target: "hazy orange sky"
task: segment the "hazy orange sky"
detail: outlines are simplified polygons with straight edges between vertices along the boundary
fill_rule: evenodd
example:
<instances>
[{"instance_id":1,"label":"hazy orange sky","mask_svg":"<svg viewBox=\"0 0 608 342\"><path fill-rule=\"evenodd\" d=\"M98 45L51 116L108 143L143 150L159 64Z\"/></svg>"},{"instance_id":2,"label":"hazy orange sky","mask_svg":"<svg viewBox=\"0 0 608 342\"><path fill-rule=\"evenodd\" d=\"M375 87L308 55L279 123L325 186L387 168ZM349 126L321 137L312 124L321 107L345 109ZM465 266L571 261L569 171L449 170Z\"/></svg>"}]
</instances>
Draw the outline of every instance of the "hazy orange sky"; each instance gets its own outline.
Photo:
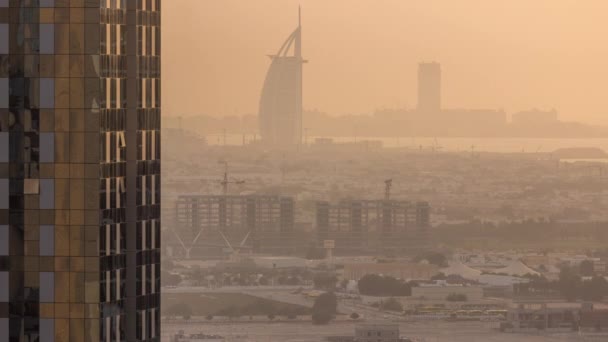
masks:
<instances>
[{"instance_id":1,"label":"hazy orange sky","mask_svg":"<svg viewBox=\"0 0 608 342\"><path fill-rule=\"evenodd\" d=\"M608 0L266 0L169 0L163 2L163 109L165 115L185 115L204 114L216 116L257 113L258 99L269 61L265 55L275 53L297 24L297 6L301 3L303 14L303 53L309 61L304 70L304 108L315 108L332 114L367 113L382 107L416 107L416 75L418 62L435 60L443 65L443 107L504 108L508 113L533 107L558 109L562 119L608 124Z\"/></svg>"}]
</instances>

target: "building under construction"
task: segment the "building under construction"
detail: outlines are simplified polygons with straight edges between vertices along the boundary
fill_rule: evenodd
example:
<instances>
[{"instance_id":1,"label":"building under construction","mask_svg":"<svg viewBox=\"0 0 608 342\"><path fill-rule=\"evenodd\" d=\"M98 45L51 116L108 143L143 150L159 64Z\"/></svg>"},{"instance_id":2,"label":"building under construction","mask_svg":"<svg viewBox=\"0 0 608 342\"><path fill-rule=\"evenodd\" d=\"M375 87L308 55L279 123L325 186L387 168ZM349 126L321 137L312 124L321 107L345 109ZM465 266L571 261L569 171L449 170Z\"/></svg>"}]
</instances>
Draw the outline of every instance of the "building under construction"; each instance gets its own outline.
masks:
<instances>
[{"instance_id":1,"label":"building under construction","mask_svg":"<svg viewBox=\"0 0 608 342\"><path fill-rule=\"evenodd\" d=\"M240 248L252 250L256 252L269 252L277 248L289 248L293 237L294 225L294 200L290 197L267 195L184 195L178 197L175 206L175 220L174 231L183 248L188 250L188 256L208 254L214 250L221 250L229 244L235 245L241 242Z\"/></svg>"},{"instance_id":2,"label":"building under construction","mask_svg":"<svg viewBox=\"0 0 608 342\"><path fill-rule=\"evenodd\" d=\"M386 199L382 200L346 200L333 204L325 201L317 202L316 215L316 223L317 239L320 245L326 240L334 240L335 252L339 254L346 254L366 252L395 253L416 253L428 245L427 229L430 223L430 205L426 202L413 203L408 201Z\"/></svg>"}]
</instances>

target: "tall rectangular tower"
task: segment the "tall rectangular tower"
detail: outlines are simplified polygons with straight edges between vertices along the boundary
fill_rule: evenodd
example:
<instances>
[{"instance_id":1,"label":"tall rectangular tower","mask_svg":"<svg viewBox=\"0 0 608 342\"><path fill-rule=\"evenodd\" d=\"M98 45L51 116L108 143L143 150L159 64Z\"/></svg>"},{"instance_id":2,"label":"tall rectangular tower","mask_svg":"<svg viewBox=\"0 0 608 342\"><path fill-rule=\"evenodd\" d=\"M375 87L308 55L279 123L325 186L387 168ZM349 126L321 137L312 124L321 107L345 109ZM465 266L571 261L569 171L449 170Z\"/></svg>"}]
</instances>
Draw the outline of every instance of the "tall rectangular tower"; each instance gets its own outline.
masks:
<instances>
[{"instance_id":1,"label":"tall rectangular tower","mask_svg":"<svg viewBox=\"0 0 608 342\"><path fill-rule=\"evenodd\" d=\"M160 11L161 0L0 0L0 341L70 342L75 341L160 341Z\"/></svg>"},{"instance_id":2,"label":"tall rectangular tower","mask_svg":"<svg viewBox=\"0 0 608 342\"><path fill-rule=\"evenodd\" d=\"M418 69L418 111L426 113L439 113L441 109L441 68L440 63L432 62L430 63L420 63Z\"/></svg>"}]
</instances>

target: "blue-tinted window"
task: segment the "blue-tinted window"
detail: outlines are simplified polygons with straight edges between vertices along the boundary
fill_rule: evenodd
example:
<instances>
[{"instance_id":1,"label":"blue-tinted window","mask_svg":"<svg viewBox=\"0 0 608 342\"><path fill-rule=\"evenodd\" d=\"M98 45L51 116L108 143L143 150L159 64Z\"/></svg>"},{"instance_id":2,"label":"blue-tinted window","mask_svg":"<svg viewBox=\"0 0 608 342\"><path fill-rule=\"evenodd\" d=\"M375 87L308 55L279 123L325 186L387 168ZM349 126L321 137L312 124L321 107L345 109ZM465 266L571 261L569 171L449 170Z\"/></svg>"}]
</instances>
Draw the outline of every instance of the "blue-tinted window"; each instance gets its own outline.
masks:
<instances>
[{"instance_id":1,"label":"blue-tinted window","mask_svg":"<svg viewBox=\"0 0 608 342\"><path fill-rule=\"evenodd\" d=\"M55 35L54 30L54 24L40 24L40 54L54 54L54 39Z\"/></svg>"},{"instance_id":2,"label":"blue-tinted window","mask_svg":"<svg viewBox=\"0 0 608 342\"><path fill-rule=\"evenodd\" d=\"M7 179L0 179L0 209L9 209L9 180Z\"/></svg>"},{"instance_id":3,"label":"blue-tinted window","mask_svg":"<svg viewBox=\"0 0 608 342\"><path fill-rule=\"evenodd\" d=\"M55 0L40 0L40 7L54 7L55 3Z\"/></svg>"},{"instance_id":4,"label":"blue-tinted window","mask_svg":"<svg viewBox=\"0 0 608 342\"><path fill-rule=\"evenodd\" d=\"M54 179L40 179L40 209L54 209L54 199L55 195L54 190Z\"/></svg>"},{"instance_id":5,"label":"blue-tinted window","mask_svg":"<svg viewBox=\"0 0 608 342\"><path fill-rule=\"evenodd\" d=\"M54 79L50 78L40 78L40 108L54 108L55 92L55 83Z\"/></svg>"},{"instance_id":6,"label":"blue-tinted window","mask_svg":"<svg viewBox=\"0 0 608 342\"><path fill-rule=\"evenodd\" d=\"M0 78L0 108L8 108L9 106L9 79L7 78Z\"/></svg>"},{"instance_id":7,"label":"blue-tinted window","mask_svg":"<svg viewBox=\"0 0 608 342\"><path fill-rule=\"evenodd\" d=\"M7 272L0 272L0 302L9 302L9 273Z\"/></svg>"},{"instance_id":8,"label":"blue-tinted window","mask_svg":"<svg viewBox=\"0 0 608 342\"><path fill-rule=\"evenodd\" d=\"M0 342L9 342L9 319L7 318L0 318ZM3 0L0 0L0 4L1 4Z\"/></svg>"},{"instance_id":9,"label":"blue-tinted window","mask_svg":"<svg viewBox=\"0 0 608 342\"><path fill-rule=\"evenodd\" d=\"M0 256L9 254L9 232L8 225L0 225Z\"/></svg>"},{"instance_id":10,"label":"blue-tinted window","mask_svg":"<svg viewBox=\"0 0 608 342\"><path fill-rule=\"evenodd\" d=\"M55 152L54 145L54 133L40 133L39 161L42 163L50 163L54 162L54 156ZM2 155L0 150L0 162L2 161L1 157ZM2 141L0 135L0 142Z\"/></svg>"},{"instance_id":11,"label":"blue-tinted window","mask_svg":"<svg viewBox=\"0 0 608 342\"><path fill-rule=\"evenodd\" d=\"M40 252L40 256L54 256L54 239L55 231L54 226L50 225L40 225L40 239L39 244Z\"/></svg>"},{"instance_id":12,"label":"blue-tinted window","mask_svg":"<svg viewBox=\"0 0 608 342\"><path fill-rule=\"evenodd\" d=\"M54 302L54 272L40 272L40 290L39 294L40 298L40 302Z\"/></svg>"},{"instance_id":13,"label":"blue-tinted window","mask_svg":"<svg viewBox=\"0 0 608 342\"><path fill-rule=\"evenodd\" d=\"M40 337L39 342L53 342L55 341L54 337L55 333L54 324L55 324L53 319L40 319Z\"/></svg>"},{"instance_id":14,"label":"blue-tinted window","mask_svg":"<svg viewBox=\"0 0 608 342\"><path fill-rule=\"evenodd\" d=\"M0 163L5 163L9 162L9 133L7 132L0 132Z\"/></svg>"},{"instance_id":15,"label":"blue-tinted window","mask_svg":"<svg viewBox=\"0 0 608 342\"><path fill-rule=\"evenodd\" d=\"M7 24L0 24L0 54L8 54L9 52L9 45L8 41L9 25ZM0 0L1 3L2 0ZM2 7L1 4L0 7Z\"/></svg>"}]
</instances>

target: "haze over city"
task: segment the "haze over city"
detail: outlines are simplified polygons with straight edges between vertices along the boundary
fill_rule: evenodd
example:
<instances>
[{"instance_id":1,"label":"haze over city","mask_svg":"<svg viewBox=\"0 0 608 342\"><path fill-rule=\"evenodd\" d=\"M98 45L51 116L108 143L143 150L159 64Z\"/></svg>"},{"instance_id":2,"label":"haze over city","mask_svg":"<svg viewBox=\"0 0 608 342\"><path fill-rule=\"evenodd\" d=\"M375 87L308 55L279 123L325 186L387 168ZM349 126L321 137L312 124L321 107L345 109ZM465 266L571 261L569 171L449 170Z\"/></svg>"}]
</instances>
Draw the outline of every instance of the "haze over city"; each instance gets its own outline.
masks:
<instances>
[{"instance_id":1,"label":"haze over city","mask_svg":"<svg viewBox=\"0 0 608 342\"><path fill-rule=\"evenodd\" d=\"M608 118L605 101L608 86L607 1L550 0L214 0L0 0L0 342L503 342L608 341Z\"/></svg>"},{"instance_id":2,"label":"haze over city","mask_svg":"<svg viewBox=\"0 0 608 342\"><path fill-rule=\"evenodd\" d=\"M224 1L174 0L175 6L166 6L163 19L167 26L163 33L164 61L163 102L167 116L209 115L214 116L256 114L265 70L269 61L266 55L276 53L277 45L291 29L298 16L294 9L301 3L304 15L303 56L310 61L304 68L304 109L317 109L333 115L370 113L379 108L414 108L416 104L416 81L417 63L424 61L438 61L443 69L443 104L450 108L501 108L510 113L533 108L558 110L562 120L608 124L605 96L604 80L608 78L608 45L603 44L608 30L604 18L608 4L602 0L578 1L525 0L503 1L473 1L331 0L277 1L267 0L245 1L228 0ZM191 79L186 85L181 81L185 76Z\"/></svg>"}]
</instances>

